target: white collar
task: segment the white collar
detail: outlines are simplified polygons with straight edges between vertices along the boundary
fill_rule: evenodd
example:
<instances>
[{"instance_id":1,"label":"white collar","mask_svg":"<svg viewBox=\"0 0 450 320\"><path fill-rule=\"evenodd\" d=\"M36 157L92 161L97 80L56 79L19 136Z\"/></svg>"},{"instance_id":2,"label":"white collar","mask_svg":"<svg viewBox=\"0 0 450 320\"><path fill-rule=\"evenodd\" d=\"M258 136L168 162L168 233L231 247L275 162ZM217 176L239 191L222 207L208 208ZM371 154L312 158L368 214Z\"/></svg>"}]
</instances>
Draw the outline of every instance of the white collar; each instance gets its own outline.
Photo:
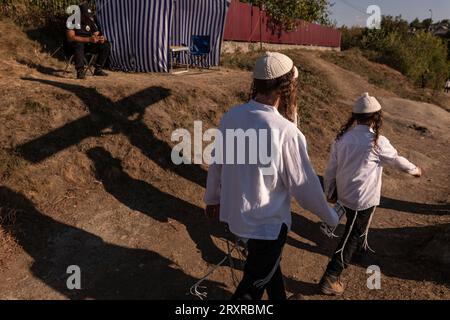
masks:
<instances>
[{"instance_id":1,"label":"white collar","mask_svg":"<svg viewBox=\"0 0 450 320\"><path fill-rule=\"evenodd\" d=\"M253 99L249 101L249 105L251 105L251 106L261 110L264 110L272 112L279 114L278 110L276 107L269 105L264 104L256 101Z\"/></svg>"},{"instance_id":2,"label":"white collar","mask_svg":"<svg viewBox=\"0 0 450 320\"><path fill-rule=\"evenodd\" d=\"M374 133L374 130L367 125L356 125L354 129L358 131L364 131Z\"/></svg>"}]
</instances>

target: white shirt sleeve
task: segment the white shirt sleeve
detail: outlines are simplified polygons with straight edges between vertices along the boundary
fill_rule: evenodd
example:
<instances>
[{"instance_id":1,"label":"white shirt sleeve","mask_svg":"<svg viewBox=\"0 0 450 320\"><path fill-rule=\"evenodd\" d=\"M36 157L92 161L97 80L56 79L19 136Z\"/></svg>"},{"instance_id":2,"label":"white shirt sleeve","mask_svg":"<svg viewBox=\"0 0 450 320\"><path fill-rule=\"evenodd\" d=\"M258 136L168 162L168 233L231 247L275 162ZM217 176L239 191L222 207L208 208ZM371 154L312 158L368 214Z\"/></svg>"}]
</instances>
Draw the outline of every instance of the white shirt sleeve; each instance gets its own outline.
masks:
<instances>
[{"instance_id":1,"label":"white shirt sleeve","mask_svg":"<svg viewBox=\"0 0 450 320\"><path fill-rule=\"evenodd\" d=\"M338 217L334 210L328 206L319 179L311 165L306 147L306 141L303 135L299 134L298 136L290 139L282 148L282 159L283 163L281 175L283 181L288 188L291 195L296 199L300 206L316 215L331 227L337 226L338 222Z\"/></svg>"},{"instance_id":2,"label":"white shirt sleeve","mask_svg":"<svg viewBox=\"0 0 450 320\"><path fill-rule=\"evenodd\" d=\"M221 186L222 170L222 164L213 163L209 166L207 178L206 190L204 198L205 205L219 205L220 203ZM222 120L219 128L223 134Z\"/></svg>"},{"instance_id":3,"label":"white shirt sleeve","mask_svg":"<svg viewBox=\"0 0 450 320\"><path fill-rule=\"evenodd\" d=\"M379 147L378 152L382 167L383 166L390 166L396 169L406 172L410 174L415 174L418 170L418 168L404 157L399 156L397 150L393 147L388 139L382 136L381 136L379 140Z\"/></svg>"},{"instance_id":4,"label":"white shirt sleeve","mask_svg":"<svg viewBox=\"0 0 450 320\"><path fill-rule=\"evenodd\" d=\"M204 198L205 205L216 205L220 204L221 183L221 179L222 165L220 164L211 164L208 171L206 191Z\"/></svg>"},{"instance_id":5,"label":"white shirt sleeve","mask_svg":"<svg viewBox=\"0 0 450 320\"><path fill-rule=\"evenodd\" d=\"M324 177L324 185L325 193L328 198L331 198L336 190L336 176L338 164L337 157L337 153L336 142L334 142L331 147L330 156L327 167Z\"/></svg>"}]
</instances>

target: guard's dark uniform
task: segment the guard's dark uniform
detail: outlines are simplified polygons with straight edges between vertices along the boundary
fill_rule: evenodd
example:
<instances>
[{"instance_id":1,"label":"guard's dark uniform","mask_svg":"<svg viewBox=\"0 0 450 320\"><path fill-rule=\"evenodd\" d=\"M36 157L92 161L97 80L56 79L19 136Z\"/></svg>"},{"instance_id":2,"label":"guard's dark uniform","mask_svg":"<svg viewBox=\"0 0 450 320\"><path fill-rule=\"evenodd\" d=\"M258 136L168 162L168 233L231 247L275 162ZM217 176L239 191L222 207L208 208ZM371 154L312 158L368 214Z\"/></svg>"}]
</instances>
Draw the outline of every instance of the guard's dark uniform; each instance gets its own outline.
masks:
<instances>
[{"instance_id":1,"label":"guard's dark uniform","mask_svg":"<svg viewBox=\"0 0 450 320\"><path fill-rule=\"evenodd\" d=\"M66 41L65 45L65 49L67 53L74 54L75 64L77 71L82 70L85 65L85 53L93 53L98 55L98 56L93 66L98 70L103 68L110 54L111 46L109 42L102 43L85 43ZM94 18L84 16L81 20L81 29L74 29L76 36L89 38L93 36L97 32L101 32L99 27Z\"/></svg>"}]
</instances>

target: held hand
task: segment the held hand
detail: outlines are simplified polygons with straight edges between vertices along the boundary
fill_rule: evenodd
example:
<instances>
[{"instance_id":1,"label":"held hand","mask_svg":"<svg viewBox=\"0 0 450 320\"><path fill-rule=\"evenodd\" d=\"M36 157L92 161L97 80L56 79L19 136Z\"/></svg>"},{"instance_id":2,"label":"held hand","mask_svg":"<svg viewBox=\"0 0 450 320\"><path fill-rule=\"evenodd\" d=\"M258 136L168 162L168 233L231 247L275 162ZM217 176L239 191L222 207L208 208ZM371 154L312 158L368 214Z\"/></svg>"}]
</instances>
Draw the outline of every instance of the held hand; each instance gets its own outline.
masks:
<instances>
[{"instance_id":1,"label":"held hand","mask_svg":"<svg viewBox=\"0 0 450 320\"><path fill-rule=\"evenodd\" d=\"M205 215L210 219L216 219L219 217L220 209L220 205L208 205L205 210Z\"/></svg>"},{"instance_id":2,"label":"held hand","mask_svg":"<svg viewBox=\"0 0 450 320\"><path fill-rule=\"evenodd\" d=\"M337 198L333 197L330 197L326 200L331 204L336 204L337 202Z\"/></svg>"},{"instance_id":3,"label":"held hand","mask_svg":"<svg viewBox=\"0 0 450 320\"><path fill-rule=\"evenodd\" d=\"M324 222L321 223L320 229L323 234L329 238L335 238L339 237L335 235L335 232L342 217L346 214L346 210L344 206L338 202L336 200L336 203L335 207L331 209L336 215L338 219L338 224L335 226L331 226Z\"/></svg>"},{"instance_id":4,"label":"held hand","mask_svg":"<svg viewBox=\"0 0 450 320\"><path fill-rule=\"evenodd\" d=\"M338 238L338 236L334 233L337 227L332 227L323 222L322 222L320 226L320 229L323 234L327 237L331 239L336 238Z\"/></svg>"},{"instance_id":5,"label":"held hand","mask_svg":"<svg viewBox=\"0 0 450 320\"><path fill-rule=\"evenodd\" d=\"M90 42L95 44L99 42L100 41L98 37L94 35L90 38Z\"/></svg>"}]
</instances>

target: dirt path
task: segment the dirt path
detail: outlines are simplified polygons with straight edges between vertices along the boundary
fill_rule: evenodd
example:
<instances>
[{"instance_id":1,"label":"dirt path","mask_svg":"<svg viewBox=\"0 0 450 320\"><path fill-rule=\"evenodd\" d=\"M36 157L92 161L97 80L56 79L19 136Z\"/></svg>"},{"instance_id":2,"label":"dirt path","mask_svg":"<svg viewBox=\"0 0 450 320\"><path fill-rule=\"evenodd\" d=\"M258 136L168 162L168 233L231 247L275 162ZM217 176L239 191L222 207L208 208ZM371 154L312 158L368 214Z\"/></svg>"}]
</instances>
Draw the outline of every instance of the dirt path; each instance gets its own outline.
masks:
<instances>
[{"instance_id":1,"label":"dirt path","mask_svg":"<svg viewBox=\"0 0 450 320\"><path fill-rule=\"evenodd\" d=\"M226 250L223 228L202 218L202 200L206 172L204 167L188 166L176 167L170 163L171 133L176 128L192 129L194 120L202 119L206 127L217 125L222 113L248 93L250 73L232 70L201 72L184 76L144 75L117 73L102 81L91 78L84 82L60 76L61 63L43 59L43 63L31 67L10 59L0 74L1 90L0 115L4 125L0 129L1 144L22 152L24 159L10 161L17 168L0 188L0 200L3 218L8 213L16 219L1 219L0 249L0 299L113 299L117 298L190 299L189 287L205 274L212 263L219 262ZM385 133L402 153L425 168L425 178L418 181L388 169L385 176L383 206L378 209L370 236L371 246L378 252L362 264L351 266L344 275L349 288L342 299L450 299L448 243L450 212L449 115L437 107L403 100L370 85L362 78L305 52L306 57L328 75L342 99L336 106L348 105L362 92L369 90L381 95L387 110ZM306 299L328 299L317 293L317 284L337 243L320 237L318 219L294 206L294 224L282 262L288 291ZM222 267L205 283L211 299L228 298L234 289L230 268ZM311 156L319 175L324 171L327 145L317 136L309 136L311 149L324 151ZM382 289L373 291L366 288L366 267L370 264L380 265L382 273ZM68 265L79 265L82 271L82 290L69 291L66 286Z\"/></svg>"},{"instance_id":2,"label":"dirt path","mask_svg":"<svg viewBox=\"0 0 450 320\"><path fill-rule=\"evenodd\" d=\"M314 62L314 66L326 74L332 86L337 92L341 100L339 102L343 103L346 105L352 105L355 99L360 96L364 92L370 92L372 95L392 97L394 94L381 88L375 86L371 84L364 78L357 74L344 69L330 62L320 58L320 53L318 52L305 51L303 54L308 59Z\"/></svg>"}]
</instances>

